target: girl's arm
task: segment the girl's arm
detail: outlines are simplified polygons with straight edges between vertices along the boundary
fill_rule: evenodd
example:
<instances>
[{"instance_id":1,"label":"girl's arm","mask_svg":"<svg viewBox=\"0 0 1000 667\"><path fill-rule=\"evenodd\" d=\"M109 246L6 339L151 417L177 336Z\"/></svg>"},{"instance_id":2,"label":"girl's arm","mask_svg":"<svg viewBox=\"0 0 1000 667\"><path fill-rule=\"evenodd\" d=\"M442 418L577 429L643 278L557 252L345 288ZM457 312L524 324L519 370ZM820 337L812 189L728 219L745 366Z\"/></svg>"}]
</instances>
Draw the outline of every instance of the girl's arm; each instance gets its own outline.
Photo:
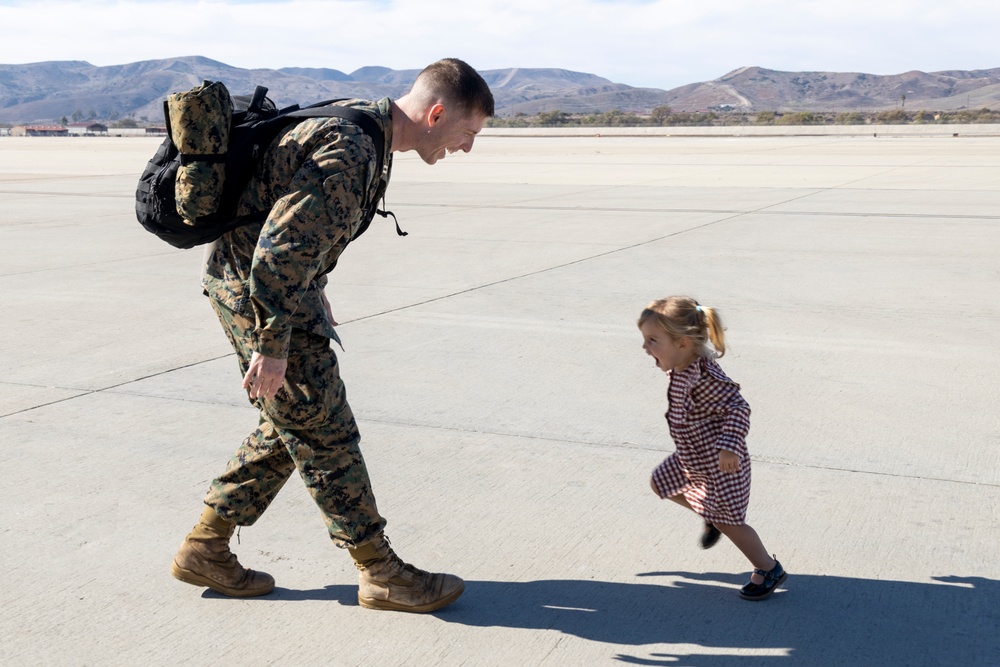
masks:
<instances>
[{"instance_id":1,"label":"girl's arm","mask_svg":"<svg viewBox=\"0 0 1000 667\"><path fill-rule=\"evenodd\" d=\"M726 413L723 426L723 432L717 443L717 447L721 450L728 451L739 456L741 452L745 451L745 439L749 431L750 423L750 407L735 389L733 400Z\"/></svg>"},{"instance_id":2,"label":"girl's arm","mask_svg":"<svg viewBox=\"0 0 1000 667\"><path fill-rule=\"evenodd\" d=\"M719 450L719 467L722 472L732 473L738 471L741 465L741 452L746 452L745 439L749 429L749 419L750 411L748 405L737 392L736 397L739 401L732 410L728 411L724 424L723 434L717 443Z\"/></svg>"}]
</instances>

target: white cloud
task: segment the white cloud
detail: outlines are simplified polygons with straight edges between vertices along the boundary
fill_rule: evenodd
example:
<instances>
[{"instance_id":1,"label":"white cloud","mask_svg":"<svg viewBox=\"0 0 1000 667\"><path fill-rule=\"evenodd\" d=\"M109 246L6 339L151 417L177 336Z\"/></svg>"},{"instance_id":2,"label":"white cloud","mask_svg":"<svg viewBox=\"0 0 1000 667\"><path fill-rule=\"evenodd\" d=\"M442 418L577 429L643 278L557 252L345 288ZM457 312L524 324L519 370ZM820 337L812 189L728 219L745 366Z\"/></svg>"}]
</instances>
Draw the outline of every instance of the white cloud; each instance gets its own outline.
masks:
<instances>
[{"instance_id":1,"label":"white cloud","mask_svg":"<svg viewBox=\"0 0 1000 667\"><path fill-rule=\"evenodd\" d=\"M666 88L714 78L746 64L786 70L862 71L887 75L917 68L927 71L1000 67L992 32L1000 22L1000 5L974 0L957 0L947 3L913 0L796 2L732 0L711 3L668 0L437 0L432 3L409 0L256 0L119 0L72 2L64 0L0 1L0 64L57 60L86 60L102 66L184 55L201 55L241 67L326 66L347 71L368 65L415 69L443 56L459 56L482 70L512 67L554 67L594 73L622 83Z\"/></svg>"}]
</instances>

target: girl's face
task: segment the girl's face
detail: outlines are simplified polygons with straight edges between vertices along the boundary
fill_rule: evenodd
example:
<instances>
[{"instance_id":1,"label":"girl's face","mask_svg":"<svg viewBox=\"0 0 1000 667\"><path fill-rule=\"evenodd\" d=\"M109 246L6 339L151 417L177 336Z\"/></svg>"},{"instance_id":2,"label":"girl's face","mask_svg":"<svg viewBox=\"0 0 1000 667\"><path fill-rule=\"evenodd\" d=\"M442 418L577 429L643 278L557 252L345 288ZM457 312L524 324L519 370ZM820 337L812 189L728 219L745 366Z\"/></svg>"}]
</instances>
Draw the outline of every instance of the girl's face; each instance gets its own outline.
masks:
<instances>
[{"instance_id":1,"label":"girl's face","mask_svg":"<svg viewBox=\"0 0 1000 667\"><path fill-rule=\"evenodd\" d=\"M643 337L643 348L647 354L653 357L658 368L665 372L673 370L682 371L693 361L696 355L696 350L690 338L682 338L676 341L670 338L662 328L658 326L654 320L649 319L639 327Z\"/></svg>"}]
</instances>

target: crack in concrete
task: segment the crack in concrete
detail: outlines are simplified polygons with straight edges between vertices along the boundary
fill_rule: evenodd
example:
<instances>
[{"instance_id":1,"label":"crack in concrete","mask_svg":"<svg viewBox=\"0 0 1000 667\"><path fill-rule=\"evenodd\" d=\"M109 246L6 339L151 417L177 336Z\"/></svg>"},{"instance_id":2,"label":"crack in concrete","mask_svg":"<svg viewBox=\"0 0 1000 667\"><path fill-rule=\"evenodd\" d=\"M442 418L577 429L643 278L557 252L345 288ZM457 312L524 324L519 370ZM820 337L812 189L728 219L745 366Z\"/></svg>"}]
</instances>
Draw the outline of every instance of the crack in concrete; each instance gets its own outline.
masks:
<instances>
[{"instance_id":1,"label":"crack in concrete","mask_svg":"<svg viewBox=\"0 0 1000 667\"><path fill-rule=\"evenodd\" d=\"M341 322L341 326L372 319L506 283L649 245L684 234L729 222L747 216L765 213L772 215L819 215L819 213L776 211L767 210L837 188L832 187L814 190L780 202L745 211L700 211L726 214L733 213L717 220L679 230L654 238L534 271L475 286L444 295ZM1000 484L900 474L829 466L813 465L751 455L751 460L759 463L898 478L1000 488ZM592 447L622 447L646 451L664 451L657 448L631 443L615 445L585 441L489 431L480 431L443 426L433 426L367 419L372 422L407 427L433 429L507 437L512 437L582 445ZM98 393L107 392L152 378L233 356L233 353L194 362L102 388L83 391L76 395L0 415L2 419ZM492 207L465 207L468 208L543 208L550 210L636 211L646 209L551 207L524 207L514 206ZM869 215L880 217L939 217L925 214L837 214L854 216ZM977 219L1000 219L1000 216L946 216L950 218ZM649 209L649 212L696 212L688 209ZM188 400L165 397L146 396L152 398L172 400ZM76 389L52 387L69 391ZM20 386L41 386L26 384Z\"/></svg>"}]
</instances>

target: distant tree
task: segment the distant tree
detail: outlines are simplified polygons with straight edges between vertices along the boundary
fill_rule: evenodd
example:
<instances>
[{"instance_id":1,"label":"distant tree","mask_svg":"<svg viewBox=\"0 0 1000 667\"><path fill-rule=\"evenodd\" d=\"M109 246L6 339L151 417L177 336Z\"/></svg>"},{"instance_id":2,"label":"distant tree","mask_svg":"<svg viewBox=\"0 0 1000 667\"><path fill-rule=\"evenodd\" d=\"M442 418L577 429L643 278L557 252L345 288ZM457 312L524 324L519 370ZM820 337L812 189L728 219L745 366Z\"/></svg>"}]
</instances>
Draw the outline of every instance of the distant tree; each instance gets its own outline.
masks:
<instances>
[{"instance_id":1,"label":"distant tree","mask_svg":"<svg viewBox=\"0 0 1000 667\"><path fill-rule=\"evenodd\" d=\"M859 125L867 123L867 118L859 112L847 112L845 113L840 113L835 115L834 122L841 125Z\"/></svg>"},{"instance_id":2,"label":"distant tree","mask_svg":"<svg viewBox=\"0 0 1000 667\"><path fill-rule=\"evenodd\" d=\"M670 107L665 105L654 107L650 114L650 123L655 126L661 126L668 125L673 112Z\"/></svg>"},{"instance_id":3,"label":"distant tree","mask_svg":"<svg viewBox=\"0 0 1000 667\"><path fill-rule=\"evenodd\" d=\"M984 108L976 112L976 118L974 122L979 123L995 123L1000 122L1000 111L992 110L988 108Z\"/></svg>"},{"instance_id":4,"label":"distant tree","mask_svg":"<svg viewBox=\"0 0 1000 667\"><path fill-rule=\"evenodd\" d=\"M909 121L909 117L906 111L901 108L888 111L879 112L875 118L875 122L879 124L904 124Z\"/></svg>"},{"instance_id":5,"label":"distant tree","mask_svg":"<svg viewBox=\"0 0 1000 667\"><path fill-rule=\"evenodd\" d=\"M71 118L73 122L80 122L83 117L83 112L78 109L71 114Z\"/></svg>"},{"instance_id":6,"label":"distant tree","mask_svg":"<svg viewBox=\"0 0 1000 667\"><path fill-rule=\"evenodd\" d=\"M570 117L568 113L558 110L551 110L553 111L541 112L537 115L537 121L539 125L546 126L558 126L565 125Z\"/></svg>"},{"instance_id":7,"label":"distant tree","mask_svg":"<svg viewBox=\"0 0 1000 667\"><path fill-rule=\"evenodd\" d=\"M822 123L822 118L811 112L797 112L795 113L785 114L776 120L776 124L783 125L812 125Z\"/></svg>"},{"instance_id":8,"label":"distant tree","mask_svg":"<svg viewBox=\"0 0 1000 667\"><path fill-rule=\"evenodd\" d=\"M113 123L111 127L120 128L138 128L138 123L134 119L126 117Z\"/></svg>"},{"instance_id":9,"label":"distant tree","mask_svg":"<svg viewBox=\"0 0 1000 667\"><path fill-rule=\"evenodd\" d=\"M950 113L947 120L948 123L963 124L975 123L976 113L967 109L963 109L958 111Z\"/></svg>"},{"instance_id":10,"label":"distant tree","mask_svg":"<svg viewBox=\"0 0 1000 667\"><path fill-rule=\"evenodd\" d=\"M529 126L525 119L527 117L522 113L518 113L511 117L495 117L488 119L486 125L489 127L496 127L500 128L511 127L516 128Z\"/></svg>"},{"instance_id":11,"label":"distant tree","mask_svg":"<svg viewBox=\"0 0 1000 667\"><path fill-rule=\"evenodd\" d=\"M69 119L65 116L63 116L60 121L60 124L64 127L66 127L69 123Z\"/></svg>"},{"instance_id":12,"label":"distant tree","mask_svg":"<svg viewBox=\"0 0 1000 667\"><path fill-rule=\"evenodd\" d=\"M761 111L756 114L755 123L759 125L771 125L775 123L777 116L775 112L771 111Z\"/></svg>"},{"instance_id":13,"label":"distant tree","mask_svg":"<svg viewBox=\"0 0 1000 667\"><path fill-rule=\"evenodd\" d=\"M633 112L626 112L619 110L611 110L597 114L594 118L594 125L604 127L611 127L636 126L643 125L646 123Z\"/></svg>"}]
</instances>

